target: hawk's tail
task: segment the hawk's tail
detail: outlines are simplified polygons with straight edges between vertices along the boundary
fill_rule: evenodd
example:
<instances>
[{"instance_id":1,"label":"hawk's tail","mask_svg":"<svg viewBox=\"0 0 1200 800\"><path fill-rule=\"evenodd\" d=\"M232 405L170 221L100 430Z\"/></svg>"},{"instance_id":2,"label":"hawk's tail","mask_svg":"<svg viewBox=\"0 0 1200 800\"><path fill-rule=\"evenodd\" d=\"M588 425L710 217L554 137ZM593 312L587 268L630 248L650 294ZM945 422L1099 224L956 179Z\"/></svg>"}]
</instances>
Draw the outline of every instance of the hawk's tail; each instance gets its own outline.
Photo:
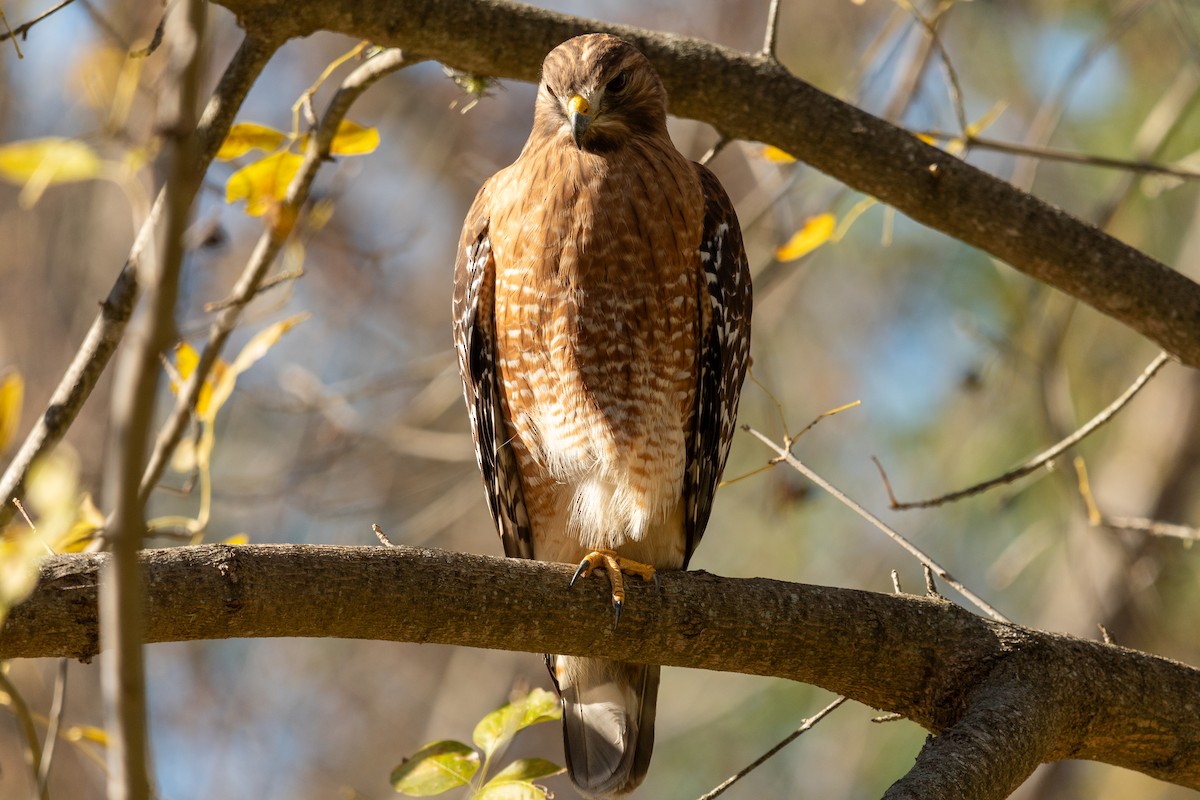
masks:
<instances>
[{"instance_id":1,"label":"hawk's tail","mask_svg":"<svg viewBox=\"0 0 1200 800\"><path fill-rule=\"evenodd\" d=\"M653 748L655 713L660 667L639 665L596 659L558 656L548 658L563 704L564 740L567 765L571 780L584 795L598 798L619 796L630 792L640 784L647 771Z\"/></svg>"}]
</instances>

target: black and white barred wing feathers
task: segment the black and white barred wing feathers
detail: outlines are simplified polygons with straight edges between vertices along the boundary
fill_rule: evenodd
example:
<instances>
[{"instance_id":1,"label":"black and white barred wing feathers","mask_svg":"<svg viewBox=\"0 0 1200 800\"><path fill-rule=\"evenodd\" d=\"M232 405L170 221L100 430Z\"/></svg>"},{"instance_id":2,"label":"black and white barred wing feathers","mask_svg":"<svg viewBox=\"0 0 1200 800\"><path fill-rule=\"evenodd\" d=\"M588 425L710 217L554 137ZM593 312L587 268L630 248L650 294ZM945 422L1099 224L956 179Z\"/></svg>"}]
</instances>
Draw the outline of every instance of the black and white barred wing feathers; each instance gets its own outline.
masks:
<instances>
[{"instance_id":1,"label":"black and white barred wing feathers","mask_svg":"<svg viewBox=\"0 0 1200 800\"><path fill-rule=\"evenodd\" d=\"M711 310L703 316L698 357L698 380L694 423L688 449L684 488L686 531L685 567L701 538L710 516L713 500L734 435L741 387L749 364L750 328L752 305L751 279L740 228L732 203L718 179L704 166L696 164L705 198L704 224L700 248L701 266L705 274L700 306Z\"/></svg>"},{"instance_id":2,"label":"black and white barred wing feathers","mask_svg":"<svg viewBox=\"0 0 1200 800\"><path fill-rule=\"evenodd\" d=\"M495 354L495 265L489 239L487 208L488 188L485 184L468 214L459 244L454 274L453 314L455 342L478 462L491 512L500 532L505 552L510 557L533 558L532 534L519 473L502 412Z\"/></svg>"}]
</instances>

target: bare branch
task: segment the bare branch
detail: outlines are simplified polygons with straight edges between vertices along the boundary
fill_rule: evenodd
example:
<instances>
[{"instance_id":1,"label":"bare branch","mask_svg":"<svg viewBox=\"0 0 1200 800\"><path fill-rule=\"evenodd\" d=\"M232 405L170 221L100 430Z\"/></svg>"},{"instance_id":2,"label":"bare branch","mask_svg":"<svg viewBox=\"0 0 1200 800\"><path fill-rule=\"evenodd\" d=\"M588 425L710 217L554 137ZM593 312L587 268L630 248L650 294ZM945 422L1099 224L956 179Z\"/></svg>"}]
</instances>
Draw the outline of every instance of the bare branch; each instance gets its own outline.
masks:
<instances>
[{"instance_id":1,"label":"bare branch","mask_svg":"<svg viewBox=\"0 0 1200 800\"><path fill-rule=\"evenodd\" d=\"M811 717L805 719L798 728L753 762L699 798L699 800L712 800L727 791L732 785L773 756L788 744L813 727L834 710L845 702L846 697L839 697Z\"/></svg>"},{"instance_id":2,"label":"bare branch","mask_svg":"<svg viewBox=\"0 0 1200 800\"><path fill-rule=\"evenodd\" d=\"M969 700L963 716L936 736L927 739L912 769L885 793L884 800L1001 800L1008 797L1044 759L1045 752L1055 749L1054 737L1066 734L1058 728L1062 721L1054 711L1054 690L1019 673L1019 659L1001 665Z\"/></svg>"},{"instance_id":3,"label":"bare branch","mask_svg":"<svg viewBox=\"0 0 1200 800\"><path fill-rule=\"evenodd\" d=\"M1009 484L1050 464L1061 455L1111 420L1149 381L1172 357L1164 351L1158 355L1122 394L1084 425L1051 447L1017 467L993 478L953 492L919 501L901 502L896 499L887 476L878 460L873 458L881 474L893 510L904 510L933 507L975 495L997 486Z\"/></svg>"},{"instance_id":4,"label":"bare branch","mask_svg":"<svg viewBox=\"0 0 1200 800\"><path fill-rule=\"evenodd\" d=\"M760 51L761 56L778 63L777 51L778 35L778 19L781 0L769 0L768 13L763 45Z\"/></svg>"},{"instance_id":5,"label":"bare branch","mask_svg":"<svg viewBox=\"0 0 1200 800\"><path fill-rule=\"evenodd\" d=\"M1123 159L1089 154L1055 148L1034 146L1002 141L978 136L958 134L933 130L914 134L940 140L961 141L966 148L980 148L1013 155L1029 156L1036 159L1056 161L1125 171L1138 174L1155 174L1176 177L1187 180L1200 179L1200 171L1182 168L1139 159Z\"/></svg>"},{"instance_id":6,"label":"bare branch","mask_svg":"<svg viewBox=\"0 0 1200 800\"><path fill-rule=\"evenodd\" d=\"M36 785L42 762L42 750L37 734L32 715L27 704L15 686L4 672L0 669L0 690L6 694L21 733L24 758ZM47 789L39 786L38 800L48 800Z\"/></svg>"},{"instance_id":7,"label":"bare branch","mask_svg":"<svg viewBox=\"0 0 1200 800\"><path fill-rule=\"evenodd\" d=\"M406 61L401 51L392 49L369 59L346 78L332 100L314 136L310 138L307 153L288 189L286 197L267 224L229 298L223 301L221 312L210 328L208 338L192 373L179 391L171 415L160 431L141 481L140 495L144 503L160 478L183 434L204 384L224 345L237 324L243 309L259 291L267 272L288 239L300 209L308 200L309 190L319 168L328 159L331 144L340 124L353 102L378 79L414 62Z\"/></svg>"},{"instance_id":8,"label":"bare branch","mask_svg":"<svg viewBox=\"0 0 1200 800\"><path fill-rule=\"evenodd\" d=\"M1032 277L1077 298L1148 337L1192 367L1200 367L1200 285L1126 244L880 119L820 91L759 56L735 52L701 40L567 15L502 0L296 0L282 14L277 0L220 0L220 4L236 12L246 28L299 37L323 28L397 47L466 72L535 81L544 55L563 40L582 33L604 31L624 36L647 54L665 82L674 114L711 123L731 138L770 143L857 189L897 208L915 220L986 251Z\"/></svg>"},{"instance_id":9,"label":"bare branch","mask_svg":"<svg viewBox=\"0 0 1200 800\"><path fill-rule=\"evenodd\" d=\"M37 782L39 797L47 797L49 776L61 726L64 711L67 682L70 661L64 658L59 661L49 716L43 752L37 778Z\"/></svg>"},{"instance_id":10,"label":"bare branch","mask_svg":"<svg viewBox=\"0 0 1200 800\"><path fill-rule=\"evenodd\" d=\"M101 581L100 606L103 653L101 668L107 734L108 800L147 800L151 796L143 650L145 622L141 566L138 557L145 534L144 504L137 493L153 422L160 375L159 357L174 337L176 301L184 253L184 238L192 204L203 174L195 170L197 139L195 118L204 53L203 41L207 5L201 0L189 0L169 19L173 28L163 103L168 118L161 123L167 138L162 254L139 265L139 281L147 286L147 310L132 328L114 380L109 446L106 455L106 505L112 509L105 535L113 553Z\"/></svg>"},{"instance_id":11,"label":"bare branch","mask_svg":"<svg viewBox=\"0 0 1200 800\"><path fill-rule=\"evenodd\" d=\"M705 573L661 572L659 586L632 584L620 628L613 628L607 583L597 579L566 588L574 566L409 548L282 545L209 545L143 551L148 642L247 637L328 637L425 642L586 656L782 677L811 684L902 716L945 736L977 707L983 720L1003 697L1012 697L1014 710L1036 701L1027 730L1043 761L1080 757L1121 766L1192 788L1200 788L1200 722L1186 709L1200 694L1200 670L1133 650L983 619L945 600L804 585L765 579L729 579ZM42 565L41 580L30 599L14 608L0 633L0 658L62 656L89 658L97 653L96 578L106 554L52 556ZM1050 745L1038 731L1043 726L1055 730Z\"/></svg>"},{"instance_id":12,"label":"bare branch","mask_svg":"<svg viewBox=\"0 0 1200 800\"><path fill-rule=\"evenodd\" d=\"M1140 517L1109 516L1101 513L1091 490L1084 459L1077 457L1074 461L1080 495L1084 501L1089 523L1094 527L1102 527L1117 530L1127 530L1139 532L1154 536L1177 538L1187 541L1200 540L1200 529L1185 525L1171 523Z\"/></svg>"},{"instance_id":13,"label":"bare branch","mask_svg":"<svg viewBox=\"0 0 1200 800\"><path fill-rule=\"evenodd\" d=\"M912 555L931 572L939 576L966 598L996 621L1008 622L1007 618L955 578L944 568L903 536L793 456L786 447L781 446L750 426L743 426L744 430L752 434L776 453L776 462L784 462L808 478L897 543Z\"/></svg>"},{"instance_id":14,"label":"bare branch","mask_svg":"<svg viewBox=\"0 0 1200 800\"><path fill-rule=\"evenodd\" d=\"M27 39L28 31L38 23L51 16L64 8L74 2L74 0L63 0L61 2L13 29L0 32L0 42L19 36L24 40Z\"/></svg>"},{"instance_id":15,"label":"bare branch","mask_svg":"<svg viewBox=\"0 0 1200 800\"><path fill-rule=\"evenodd\" d=\"M12 498L21 494L28 470L35 460L50 450L63 438L94 388L122 337L140 291L137 273L138 265L151 245L163 213L163 197L161 193L131 247L129 257L105 300L101 304L101 310L51 398L46 410L37 420L0 480L0 498ZM197 130L199 146L194 167L197 175L203 174L226 135L237 110L281 40L248 35L235 55L201 117ZM12 512L8 503L0 503L0 526L7 522Z\"/></svg>"}]
</instances>

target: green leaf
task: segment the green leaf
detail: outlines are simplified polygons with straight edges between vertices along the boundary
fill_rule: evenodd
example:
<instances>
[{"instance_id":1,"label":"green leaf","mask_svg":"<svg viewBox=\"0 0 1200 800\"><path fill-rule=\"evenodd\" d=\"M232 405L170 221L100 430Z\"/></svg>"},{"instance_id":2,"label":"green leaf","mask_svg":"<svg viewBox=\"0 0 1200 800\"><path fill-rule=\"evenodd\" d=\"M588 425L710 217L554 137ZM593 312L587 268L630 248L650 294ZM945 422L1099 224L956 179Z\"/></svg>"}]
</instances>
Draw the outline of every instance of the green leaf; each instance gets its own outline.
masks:
<instances>
[{"instance_id":1,"label":"green leaf","mask_svg":"<svg viewBox=\"0 0 1200 800\"><path fill-rule=\"evenodd\" d=\"M421 797L435 795L468 783L480 766L479 754L463 742L443 740L424 745L417 753L393 770L389 779L395 791L410 796Z\"/></svg>"},{"instance_id":2,"label":"green leaf","mask_svg":"<svg viewBox=\"0 0 1200 800\"><path fill-rule=\"evenodd\" d=\"M476 794L472 796L472 800L544 800L548 797L544 789L527 782L521 781L506 781L502 782L492 781L487 784Z\"/></svg>"},{"instance_id":3,"label":"green leaf","mask_svg":"<svg viewBox=\"0 0 1200 800\"><path fill-rule=\"evenodd\" d=\"M506 747L518 731L530 725L561 718L560 704L554 694L541 689L534 689L525 697L501 707L490 713L481 720L476 727L473 736L474 743L489 757Z\"/></svg>"},{"instance_id":4,"label":"green leaf","mask_svg":"<svg viewBox=\"0 0 1200 800\"><path fill-rule=\"evenodd\" d=\"M540 758L523 758L515 760L493 777L489 784L506 781L530 781L562 773L566 769L547 760Z\"/></svg>"}]
</instances>

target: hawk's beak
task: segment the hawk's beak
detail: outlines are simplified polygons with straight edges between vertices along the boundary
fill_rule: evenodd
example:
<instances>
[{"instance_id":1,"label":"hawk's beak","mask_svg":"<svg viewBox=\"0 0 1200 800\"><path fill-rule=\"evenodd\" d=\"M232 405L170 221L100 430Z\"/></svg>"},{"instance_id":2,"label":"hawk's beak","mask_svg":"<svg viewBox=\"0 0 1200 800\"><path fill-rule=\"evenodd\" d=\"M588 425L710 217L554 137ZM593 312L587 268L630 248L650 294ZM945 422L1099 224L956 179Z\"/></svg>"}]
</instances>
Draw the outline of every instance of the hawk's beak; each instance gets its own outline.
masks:
<instances>
[{"instance_id":1,"label":"hawk's beak","mask_svg":"<svg viewBox=\"0 0 1200 800\"><path fill-rule=\"evenodd\" d=\"M571 97L566 104L572 139L576 146L581 149L581 141L592 120L590 103L583 95L576 94Z\"/></svg>"}]
</instances>

